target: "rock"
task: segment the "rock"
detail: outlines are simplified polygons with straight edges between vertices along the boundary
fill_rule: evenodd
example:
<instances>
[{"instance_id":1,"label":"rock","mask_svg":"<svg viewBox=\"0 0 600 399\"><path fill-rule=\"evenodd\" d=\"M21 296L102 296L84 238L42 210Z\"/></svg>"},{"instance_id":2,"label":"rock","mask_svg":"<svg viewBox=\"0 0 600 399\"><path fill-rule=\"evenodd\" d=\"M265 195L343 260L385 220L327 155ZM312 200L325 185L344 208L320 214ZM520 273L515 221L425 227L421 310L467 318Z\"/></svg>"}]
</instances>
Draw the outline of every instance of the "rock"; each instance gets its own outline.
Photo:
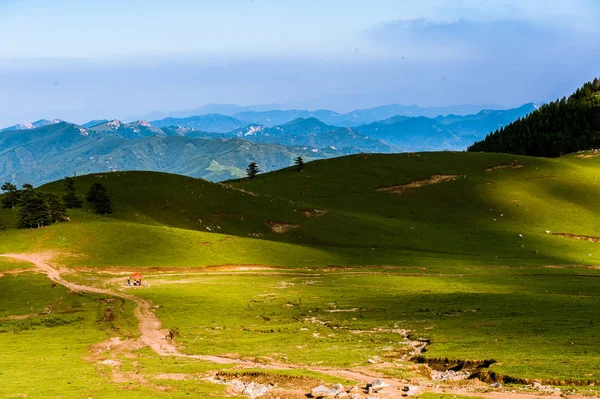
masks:
<instances>
[{"instance_id":1,"label":"rock","mask_svg":"<svg viewBox=\"0 0 600 399\"><path fill-rule=\"evenodd\" d=\"M495 383L490 384L490 387L495 388L501 388L502 386L502 384L501 384L497 382Z\"/></svg>"},{"instance_id":2,"label":"rock","mask_svg":"<svg viewBox=\"0 0 600 399\"><path fill-rule=\"evenodd\" d=\"M379 379L375 379L367 386L367 390L369 394L373 393L377 393L389 386L388 385L388 384L384 382Z\"/></svg>"},{"instance_id":3,"label":"rock","mask_svg":"<svg viewBox=\"0 0 600 399\"><path fill-rule=\"evenodd\" d=\"M268 393L269 389L264 385L251 382L252 383L248 384L242 393L247 396L253 399L256 398L263 396Z\"/></svg>"},{"instance_id":4,"label":"rock","mask_svg":"<svg viewBox=\"0 0 600 399\"><path fill-rule=\"evenodd\" d=\"M336 390L339 393L343 391L344 391L344 386L342 384L338 383L333 385L332 389Z\"/></svg>"},{"instance_id":5,"label":"rock","mask_svg":"<svg viewBox=\"0 0 600 399\"><path fill-rule=\"evenodd\" d=\"M413 385L409 386L409 390L405 393L409 396L413 396L417 394L418 392L418 387L416 386L411 386Z\"/></svg>"},{"instance_id":6,"label":"rock","mask_svg":"<svg viewBox=\"0 0 600 399\"><path fill-rule=\"evenodd\" d=\"M245 390L246 386L247 385L243 382L239 380L235 379L225 383L230 386L237 391L242 392Z\"/></svg>"},{"instance_id":7,"label":"rock","mask_svg":"<svg viewBox=\"0 0 600 399\"><path fill-rule=\"evenodd\" d=\"M336 384L331 388L326 387L328 386L321 385L311 390L311 396L315 398L336 397L340 393L344 391L344 387L340 384Z\"/></svg>"}]
</instances>

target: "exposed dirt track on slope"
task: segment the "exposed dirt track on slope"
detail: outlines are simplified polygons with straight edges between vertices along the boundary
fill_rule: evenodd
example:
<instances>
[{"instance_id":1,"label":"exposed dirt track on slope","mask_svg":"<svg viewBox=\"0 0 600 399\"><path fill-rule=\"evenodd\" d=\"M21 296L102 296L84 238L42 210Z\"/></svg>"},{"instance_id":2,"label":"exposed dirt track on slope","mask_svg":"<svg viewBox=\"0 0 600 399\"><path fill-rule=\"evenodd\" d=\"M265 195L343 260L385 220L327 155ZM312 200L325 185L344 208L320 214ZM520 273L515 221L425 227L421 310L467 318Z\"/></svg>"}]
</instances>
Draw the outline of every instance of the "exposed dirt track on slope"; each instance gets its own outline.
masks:
<instances>
[{"instance_id":1,"label":"exposed dirt track on slope","mask_svg":"<svg viewBox=\"0 0 600 399\"><path fill-rule=\"evenodd\" d=\"M383 396L390 399L397 399L404 398L403 388L407 382L388 378L366 371L362 371L313 367L309 368L287 364L274 363L266 364L218 356L200 355L190 355L181 353L173 342L166 339L167 331L163 329L160 320L154 315L150 301L132 295L105 289L68 282L61 277L62 270L56 268L50 263L54 254L48 253L42 254L4 254L0 256L27 261L33 264L53 281L73 291L111 296L133 301L136 305L134 314L139 323L140 339L141 343L148 346L156 353L161 356L171 356L202 360L219 364L235 364L242 367L270 369L275 370L306 370L357 381L366 384L377 378L389 385ZM529 393L508 392L496 391L491 392L471 391L463 389L443 388L416 385L420 391L441 392L459 395L482 397L488 399L538 399L542 397L550 399L558 399L564 397L560 395L537 395ZM122 341L117 338L113 338L108 341L117 346L121 343L125 346L138 344L132 340ZM96 346L104 347L107 343L101 343Z\"/></svg>"},{"instance_id":2,"label":"exposed dirt track on slope","mask_svg":"<svg viewBox=\"0 0 600 399\"><path fill-rule=\"evenodd\" d=\"M510 163L512 164L504 164L491 166L484 169L487 173L488 172L500 169L510 168L517 169L525 167L527 165L515 163Z\"/></svg>"},{"instance_id":3,"label":"exposed dirt track on slope","mask_svg":"<svg viewBox=\"0 0 600 399\"><path fill-rule=\"evenodd\" d=\"M448 175L436 174L428 178L419 180L415 180L406 184L382 187L377 188L376 191L379 192L384 191L396 194L402 194L406 189L423 187L427 185L437 184L454 180L457 178L457 175Z\"/></svg>"}]
</instances>

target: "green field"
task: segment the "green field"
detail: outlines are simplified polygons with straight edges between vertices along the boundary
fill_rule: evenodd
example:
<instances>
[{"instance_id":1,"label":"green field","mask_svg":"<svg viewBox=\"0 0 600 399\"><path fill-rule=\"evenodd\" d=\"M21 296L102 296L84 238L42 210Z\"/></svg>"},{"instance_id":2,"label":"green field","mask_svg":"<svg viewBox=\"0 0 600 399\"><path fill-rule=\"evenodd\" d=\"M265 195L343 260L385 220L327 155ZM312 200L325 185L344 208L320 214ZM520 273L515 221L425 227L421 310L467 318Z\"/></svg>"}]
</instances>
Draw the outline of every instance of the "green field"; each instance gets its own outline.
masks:
<instances>
[{"instance_id":1,"label":"green field","mask_svg":"<svg viewBox=\"0 0 600 399\"><path fill-rule=\"evenodd\" d=\"M326 369L362 370L401 380L430 378L404 356L408 341L396 330L410 330L410 339L428 339L425 357L473 360L494 359L489 371L516 378L581 385L600 380L600 314L600 263L599 238L600 157L582 157L576 154L552 160L497 154L443 152L393 155L359 155L308 163L303 173L288 169L222 185L181 176L149 172L122 172L76 177L81 196L96 181L108 187L116 210L112 216L96 216L90 207L69 211L70 221L35 230L16 229L16 210L0 210L0 253L52 253L54 264L71 270L63 278L86 285L122 290L126 274L135 270L144 273L150 286L132 292L152 302L165 328L176 330L179 349L189 355L217 355L264 364L268 377L310 385L337 381ZM30 264L0 258L0 397L140 397L225 396L225 387L202 379L216 371L236 373L234 365L220 365L194 359L160 357L148 348L136 348L126 353L111 352L90 360L94 345L114 337L135 338L138 333L131 302L51 287L47 277L29 272ZM111 368L100 362L118 359L124 379L111 377ZM38 189L62 195L61 181ZM160 378L160 374L184 374L191 377L182 380ZM434 185L427 181L435 175L454 176ZM421 180L420 187L404 188L398 186ZM103 318L107 305L116 317ZM35 376L27 370L37 364Z\"/></svg>"}]
</instances>

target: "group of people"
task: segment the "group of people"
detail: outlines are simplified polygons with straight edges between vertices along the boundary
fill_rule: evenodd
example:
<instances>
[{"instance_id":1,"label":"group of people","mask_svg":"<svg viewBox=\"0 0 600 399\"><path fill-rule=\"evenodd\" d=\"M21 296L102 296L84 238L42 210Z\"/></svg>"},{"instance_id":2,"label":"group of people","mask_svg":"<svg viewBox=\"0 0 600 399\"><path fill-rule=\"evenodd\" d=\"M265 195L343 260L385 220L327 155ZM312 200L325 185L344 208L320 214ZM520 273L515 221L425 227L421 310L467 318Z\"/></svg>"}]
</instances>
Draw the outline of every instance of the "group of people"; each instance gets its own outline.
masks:
<instances>
[{"instance_id":1,"label":"group of people","mask_svg":"<svg viewBox=\"0 0 600 399\"><path fill-rule=\"evenodd\" d=\"M132 281L129 277L127 280L127 286L142 286L142 280L140 279L136 279Z\"/></svg>"}]
</instances>

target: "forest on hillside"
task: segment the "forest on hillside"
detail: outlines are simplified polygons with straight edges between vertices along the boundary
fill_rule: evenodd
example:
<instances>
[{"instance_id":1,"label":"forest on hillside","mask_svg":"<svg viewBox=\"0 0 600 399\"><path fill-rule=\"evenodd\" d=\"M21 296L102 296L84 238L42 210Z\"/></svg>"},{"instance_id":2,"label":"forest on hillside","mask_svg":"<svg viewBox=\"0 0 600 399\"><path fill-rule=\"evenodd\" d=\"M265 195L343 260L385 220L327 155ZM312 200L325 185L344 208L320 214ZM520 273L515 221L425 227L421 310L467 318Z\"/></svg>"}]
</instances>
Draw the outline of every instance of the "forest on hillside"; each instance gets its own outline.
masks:
<instances>
[{"instance_id":1,"label":"forest on hillside","mask_svg":"<svg viewBox=\"0 0 600 399\"><path fill-rule=\"evenodd\" d=\"M475 143L467 149L472 152L493 152L546 157L556 157L569 153L600 147L600 82L597 78L585 84L570 96L544 105L527 116L516 121L492 133L488 134L484 140Z\"/></svg>"}]
</instances>

